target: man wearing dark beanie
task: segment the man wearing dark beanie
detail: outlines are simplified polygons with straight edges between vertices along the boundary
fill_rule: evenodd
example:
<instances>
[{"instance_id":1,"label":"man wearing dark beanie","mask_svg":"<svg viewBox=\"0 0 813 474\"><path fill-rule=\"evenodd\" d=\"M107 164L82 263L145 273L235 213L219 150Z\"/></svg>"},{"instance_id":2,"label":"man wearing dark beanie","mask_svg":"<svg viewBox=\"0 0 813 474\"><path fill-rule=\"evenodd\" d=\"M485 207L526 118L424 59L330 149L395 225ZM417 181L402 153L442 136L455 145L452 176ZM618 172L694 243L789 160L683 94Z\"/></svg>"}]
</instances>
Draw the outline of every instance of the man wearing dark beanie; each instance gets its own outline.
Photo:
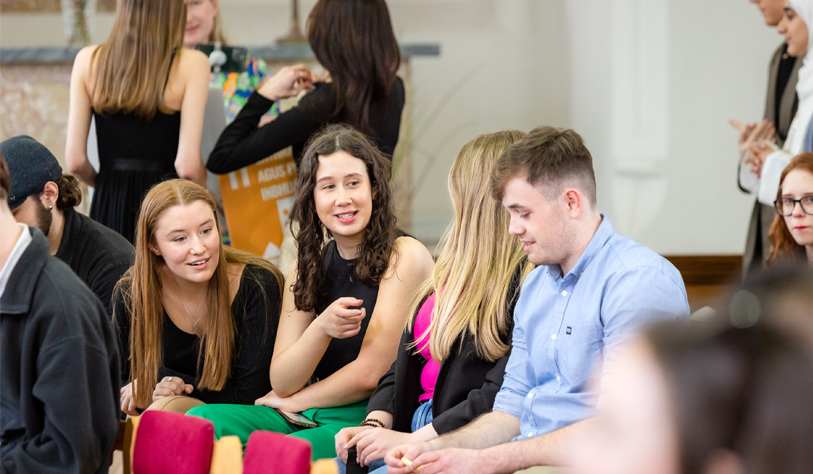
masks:
<instances>
[{"instance_id":1,"label":"man wearing dark beanie","mask_svg":"<svg viewBox=\"0 0 813 474\"><path fill-rule=\"evenodd\" d=\"M50 253L65 262L91 289L102 302L108 313L113 312L110 305L113 290L117 282L132 264L133 247L125 238L105 226L74 210L82 198L77 179L64 173L54 155L44 146L29 136L16 136L0 143L0 151L5 157L10 170L11 188L9 194L9 206L17 222L39 228L48 239Z\"/></svg>"},{"instance_id":2,"label":"man wearing dark beanie","mask_svg":"<svg viewBox=\"0 0 813 474\"><path fill-rule=\"evenodd\" d=\"M84 473L107 474L111 458L111 451L119 427L120 365L116 338L111 321L99 300L63 262L49 255L49 242L37 228L16 223L7 203L10 189L8 166L0 152L0 303L0 473Z\"/></svg>"}]
</instances>

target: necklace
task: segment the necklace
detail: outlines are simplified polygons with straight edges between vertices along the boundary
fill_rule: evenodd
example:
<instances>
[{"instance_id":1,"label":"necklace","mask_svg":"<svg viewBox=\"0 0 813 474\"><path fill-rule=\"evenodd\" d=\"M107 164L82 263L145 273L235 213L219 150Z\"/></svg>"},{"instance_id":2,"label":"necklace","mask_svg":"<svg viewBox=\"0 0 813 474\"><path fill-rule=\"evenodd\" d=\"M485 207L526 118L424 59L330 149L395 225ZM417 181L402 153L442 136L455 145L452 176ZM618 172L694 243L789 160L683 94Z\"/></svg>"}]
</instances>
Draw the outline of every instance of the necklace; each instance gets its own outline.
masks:
<instances>
[{"instance_id":1,"label":"necklace","mask_svg":"<svg viewBox=\"0 0 813 474\"><path fill-rule=\"evenodd\" d=\"M175 277L172 277L172 282L173 280L176 290L176 291L185 309L191 320L193 320L193 324L196 329L198 327L198 323L202 317L202 316L195 319L192 315L187 306L179 290L179 288L175 279Z\"/></svg>"}]
</instances>

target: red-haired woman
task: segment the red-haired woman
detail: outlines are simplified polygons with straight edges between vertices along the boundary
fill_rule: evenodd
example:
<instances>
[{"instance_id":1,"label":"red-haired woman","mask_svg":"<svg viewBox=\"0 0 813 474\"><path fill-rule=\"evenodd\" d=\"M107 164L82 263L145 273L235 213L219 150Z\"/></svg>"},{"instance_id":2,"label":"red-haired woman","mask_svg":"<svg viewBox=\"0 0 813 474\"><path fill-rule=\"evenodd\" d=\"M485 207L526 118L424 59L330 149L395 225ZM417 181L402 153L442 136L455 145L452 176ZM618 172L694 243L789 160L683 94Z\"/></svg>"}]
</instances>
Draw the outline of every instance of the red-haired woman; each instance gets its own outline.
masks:
<instances>
[{"instance_id":1,"label":"red-haired woman","mask_svg":"<svg viewBox=\"0 0 813 474\"><path fill-rule=\"evenodd\" d=\"M805 153L795 157L782 173L775 206L778 213L771 227L769 237L772 248L767 260L769 266L804 262L813 266L813 153Z\"/></svg>"},{"instance_id":2,"label":"red-haired woman","mask_svg":"<svg viewBox=\"0 0 813 474\"><path fill-rule=\"evenodd\" d=\"M261 258L223 246L215 213L215 203L205 188L186 180L174 179L154 186L144 199L137 226L135 263L117 286L114 296L114 320L118 333L124 374L130 382L121 389L121 411L131 415L164 397L189 396L206 403L252 404L271 389L268 375L281 303L282 275L276 267Z\"/></svg>"}]
</instances>

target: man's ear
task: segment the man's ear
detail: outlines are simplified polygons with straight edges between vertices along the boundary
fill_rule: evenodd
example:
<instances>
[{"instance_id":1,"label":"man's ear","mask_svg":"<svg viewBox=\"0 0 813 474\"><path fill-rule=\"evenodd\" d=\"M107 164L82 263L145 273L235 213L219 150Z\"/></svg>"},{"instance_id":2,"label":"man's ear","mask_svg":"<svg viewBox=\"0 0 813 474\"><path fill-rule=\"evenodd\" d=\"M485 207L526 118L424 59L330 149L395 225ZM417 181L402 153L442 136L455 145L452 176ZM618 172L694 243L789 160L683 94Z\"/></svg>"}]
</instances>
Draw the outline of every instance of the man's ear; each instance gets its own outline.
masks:
<instances>
[{"instance_id":1,"label":"man's ear","mask_svg":"<svg viewBox=\"0 0 813 474\"><path fill-rule=\"evenodd\" d=\"M583 210L583 197L579 191L574 188L565 188L563 191L563 199L569 214L574 218L578 218L581 214Z\"/></svg>"},{"instance_id":2,"label":"man's ear","mask_svg":"<svg viewBox=\"0 0 813 474\"><path fill-rule=\"evenodd\" d=\"M48 181L44 186L42 191L40 195L40 199L43 205L50 210L55 207L59 196L59 189L57 184L52 181Z\"/></svg>"}]
</instances>

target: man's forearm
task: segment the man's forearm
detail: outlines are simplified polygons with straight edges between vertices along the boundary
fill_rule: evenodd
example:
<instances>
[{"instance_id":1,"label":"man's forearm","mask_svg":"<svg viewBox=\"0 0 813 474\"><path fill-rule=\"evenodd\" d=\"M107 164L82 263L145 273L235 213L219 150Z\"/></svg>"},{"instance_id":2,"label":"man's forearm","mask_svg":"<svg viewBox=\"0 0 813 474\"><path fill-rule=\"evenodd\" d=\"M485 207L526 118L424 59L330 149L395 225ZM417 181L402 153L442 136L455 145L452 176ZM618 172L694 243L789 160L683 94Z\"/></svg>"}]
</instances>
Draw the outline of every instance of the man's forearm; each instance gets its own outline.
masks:
<instances>
[{"instance_id":1,"label":"man's forearm","mask_svg":"<svg viewBox=\"0 0 813 474\"><path fill-rule=\"evenodd\" d=\"M533 438L516 442L500 444L486 449L481 452L485 464L484 471L492 474L511 473L536 466L561 466L567 464L565 453L574 434L583 429L591 419L587 419L549 433Z\"/></svg>"},{"instance_id":2,"label":"man's forearm","mask_svg":"<svg viewBox=\"0 0 813 474\"><path fill-rule=\"evenodd\" d=\"M464 427L430 441L435 450L451 448L483 449L508 442L520 434L520 420L508 414L498 411L493 411L479 417Z\"/></svg>"}]
</instances>

